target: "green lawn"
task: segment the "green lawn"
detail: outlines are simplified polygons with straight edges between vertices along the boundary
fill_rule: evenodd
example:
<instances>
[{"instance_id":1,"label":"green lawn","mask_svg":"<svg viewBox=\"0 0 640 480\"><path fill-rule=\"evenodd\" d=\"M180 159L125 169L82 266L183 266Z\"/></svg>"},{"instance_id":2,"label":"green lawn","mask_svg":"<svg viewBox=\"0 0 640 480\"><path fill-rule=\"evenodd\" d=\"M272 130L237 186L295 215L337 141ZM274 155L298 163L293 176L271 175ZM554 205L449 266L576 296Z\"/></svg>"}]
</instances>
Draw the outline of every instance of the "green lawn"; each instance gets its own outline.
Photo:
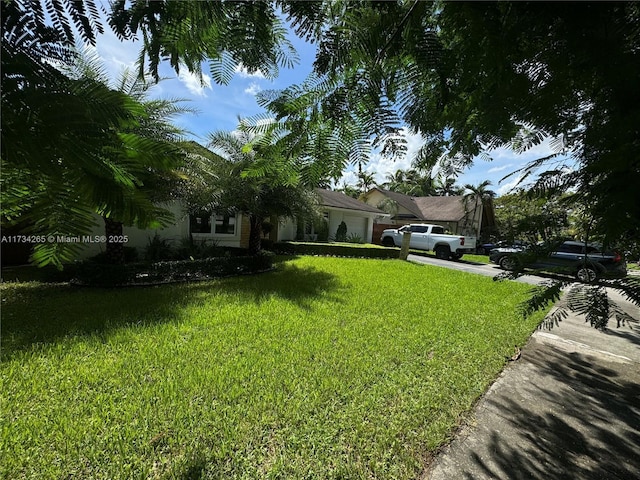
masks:
<instances>
[{"instance_id":1,"label":"green lawn","mask_svg":"<svg viewBox=\"0 0 640 480\"><path fill-rule=\"evenodd\" d=\"M517 303L525 298L528 286L444 269L400 261L303 257L279 263L277 272L186 285L107 290L24 284L2 284L2 340L0 436L0 478L275 478L362 479L418 478L429 455L448 438L472 405L502 369L515 344L522 345L542 317L523 320L513 312Z\"/></svg>"}]
</instances>

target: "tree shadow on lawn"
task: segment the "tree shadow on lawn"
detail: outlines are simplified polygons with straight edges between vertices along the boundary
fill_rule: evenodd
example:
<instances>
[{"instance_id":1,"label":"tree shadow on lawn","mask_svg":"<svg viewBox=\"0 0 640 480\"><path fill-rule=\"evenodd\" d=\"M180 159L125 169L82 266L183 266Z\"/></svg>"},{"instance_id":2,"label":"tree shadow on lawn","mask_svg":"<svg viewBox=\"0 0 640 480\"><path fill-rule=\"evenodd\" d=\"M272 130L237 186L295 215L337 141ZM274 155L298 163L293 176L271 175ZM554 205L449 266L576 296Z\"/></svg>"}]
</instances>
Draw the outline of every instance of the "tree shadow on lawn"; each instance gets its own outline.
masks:
<instances>
[{"instance_id":1,"label":"tree shadow on lawn","mask_svg":"<svg viewBox=\"0 0 640 480\"><path fill-rule=\"evenodd\" d=\"M578 353L566 353L549 349L539 356L529 351L528 359L539 373L552 381L532 382L522 388L534 404L517 400L518 395L498 389L495 396L488 400L491 409L498 409L514 430L516 435L505 435L497 430L492 432L488 444L482 447L483 456L478 452L472 452L473 464L489 478L504 479L621 479L640 478L640 375L635 364L608 364L601 359ZM471 472L465 472L465 478L473 478Z\"/></svg>"},{"instance_id":2,"label":"tree shadow on lawn","mask_svg":"<svg viewBox=\"0 0 640 480\"><path fill-rule=\"evenodd\" d=\"M284 299L304 309L310 309L313 301L321 295L327 301L340 302L336 293L340 288L340 282L334 275L312 268L301 268L294 265L282 264L274 271L255 275L246 275L194 283L175 284L149 287L103 288L91 288L71 286L67 284L39 284L5 285L0 292L2 297L1 354L3 361L16 353L36 345L52 344L71 336L98 335L123 327L135 325L142 326L179 320L185 308L208 301L228 302L228 295L239 294L240 298L248 303L259 303L273 296Z\"/></svg>"}]
</instances>

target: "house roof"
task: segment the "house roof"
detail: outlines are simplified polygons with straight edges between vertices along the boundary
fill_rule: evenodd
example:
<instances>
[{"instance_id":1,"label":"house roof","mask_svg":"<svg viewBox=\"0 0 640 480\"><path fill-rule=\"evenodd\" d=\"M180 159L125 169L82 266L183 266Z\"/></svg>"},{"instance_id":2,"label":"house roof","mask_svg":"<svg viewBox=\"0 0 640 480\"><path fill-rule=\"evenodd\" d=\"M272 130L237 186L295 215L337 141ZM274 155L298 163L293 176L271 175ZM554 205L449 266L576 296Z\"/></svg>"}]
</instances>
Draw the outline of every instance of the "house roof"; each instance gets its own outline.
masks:
<instances>
[{"instance_id":1,"label":"house roof","mask_svg":"<svg viewBox=\"0 0 640 480\"><path fill-rule=\"evenodd\" d=\"M428 219L444 221L459 221L466 215L464 203L462 197L458 196L435 196L431 197L416 197L413 199L422 214L423 218Z\"/></svg>"},{"instance_id":2,"label":"house roof","mask_svg":"<svg viewBox=\"0 0 640 480\"><path fill-rule=\"evenodd\" d=\"M334 191L317 188L315 191L319 195L323 206L372 213L380 215L388 216L385 212L372 206L348 196L341 192Z\"/></svg>"},{"instance_id":3,"label":"house roof","mask_svg":"<svg viewBox=\"0 0 640 480\"><path fill-rule=\"evenodd\" d=\"M382 189L377 187L373 190L377 190L388 198L395 202L400 206L412 213L416 218L421 218L422 214L420 210L414 201L412 197L404 194Z\"/></svg>"},{"instance_id":4,"label":"house roof","mask_svg":"<svg viewBox=\"0 0 640 480\"><path fill-rule=\"evenodd\" d=\"M396 192L386 190L376 187L375 189L401 206L413 214L417 220L458 222L465 217L465 209L462 197L458 196L437 196L413 197Z\"/></svg>"}]
</instances>

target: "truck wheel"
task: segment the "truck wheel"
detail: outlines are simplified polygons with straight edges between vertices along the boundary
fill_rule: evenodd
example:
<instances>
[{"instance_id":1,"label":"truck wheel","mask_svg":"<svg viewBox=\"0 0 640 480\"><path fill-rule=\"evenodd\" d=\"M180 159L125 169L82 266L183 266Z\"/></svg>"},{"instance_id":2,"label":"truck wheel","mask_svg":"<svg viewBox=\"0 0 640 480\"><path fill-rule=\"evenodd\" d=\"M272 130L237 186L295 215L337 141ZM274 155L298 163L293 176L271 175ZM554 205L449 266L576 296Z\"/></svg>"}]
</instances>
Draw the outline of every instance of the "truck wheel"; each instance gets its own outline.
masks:
<instances>
[{"instance_id":1,"label":"truck wheel","mask_svg":"<svg viewBox=\"0 0 640 480\"><path fill-rule=\"evenodd\" d=\"M446 260L450 258L451 252L449 247L445 245L440 245L435 248L435 252L436 258Z\"/></svg>"},{"instance_id":2,"label":"truck wheel","mask_svg":"<svg viewBox=\"0 0 640 480\"><path fill-rule=\"evenodd\" d=\"M382 244L385 246L390 247L394 247L395 245L394 241L392 237L386 237L382 240Z\"/></svg>"}]
</instances>

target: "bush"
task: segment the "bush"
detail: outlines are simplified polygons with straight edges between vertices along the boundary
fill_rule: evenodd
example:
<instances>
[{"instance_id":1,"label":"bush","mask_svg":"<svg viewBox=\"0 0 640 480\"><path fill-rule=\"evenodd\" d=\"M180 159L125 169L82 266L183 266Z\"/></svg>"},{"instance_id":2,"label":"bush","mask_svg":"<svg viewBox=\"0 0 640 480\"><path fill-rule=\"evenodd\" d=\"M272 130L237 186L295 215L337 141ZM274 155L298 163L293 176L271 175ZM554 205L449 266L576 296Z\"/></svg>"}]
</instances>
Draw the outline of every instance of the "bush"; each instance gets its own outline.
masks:
<instances>
[{"instance_id":1,"label":"bush","mask_svg":"<svg viewBox=\"0 0 640 480\"><path fill-rule=\"evenodd\" d=\"M329 237L329 226L327 220L326 221L323 217L314 224L314 231L316 232L318 241L324 242L328 241Z\"/></svg>"},{"instance_id":2,"label":"bush","mask_svg":"<svg viewBox=\"0 0 640 480\"><path fill-rule=\"evenodd\" d=\"M165 261L150 263L138 263L122 265L111 265L86 262L77 266L74 277L73 282L80 285L105 287L124 286L140 284L152 284L200 280L233 275L257 273L271 269L273 265L273 255L268 253L252 256L230 256L192 260Z\"/></svg>"},{"instance_id":3,"label":"bush","mask_svg":"<svg viewBox=\"0 0 640 480\"><path fill-rule=\"evenodd\" d=\"M345 242L347 237L347 226L346 224L343 220L339 225L336 232L335 239L336 242Z\"/></svg>"},{"instance_id":4,"label":"bush","mask_svg":"<svg viewBox=\"0 0 640 480\"><path fill-rule=\"evenodd\" d=\"M138 261L138 250L134 247L130 247L124 246L124 253L125 263L130 263ZM88 259L90 261L95 263L108 264L109 262L106 252L101 252ZM69 267L65 265L65 271Z\"/></svg>"},{"instance_id":5,"label":"bush","mask_svg":"<svg viewBox=\"0 0 640 480\"><path fill-rule=\"evenodd\" d=\"M219 257L224 255L224 249L218 246L218 242L212 239L196 240L191 235L182 239L179 247L175 251L175 259L178 260L199 259L215 257Z\"/></svg>"},{"instance_id":6,"label":"bush","mask_svg":"<svg viewBox=\"0 0 640 480\"><path fill-rule=\"evenodd\" d=\"M354 243L361 244L365 243L363 239L357 234L356 233L352 233L346 236L345 242L350 243Z\"/></svg>"},{"instance_id":7,"label":"bush","mask_svg":"<svg viewBox=\"0 0 640 480\"><path fill-rule=\"evenodd\" d=\"M153 262L155 261L168 260L174 259L176 254L168 239L161 239L157 233L150 239L145 251L144 256L145 260Z\"/></svg>"}]
</instances>

